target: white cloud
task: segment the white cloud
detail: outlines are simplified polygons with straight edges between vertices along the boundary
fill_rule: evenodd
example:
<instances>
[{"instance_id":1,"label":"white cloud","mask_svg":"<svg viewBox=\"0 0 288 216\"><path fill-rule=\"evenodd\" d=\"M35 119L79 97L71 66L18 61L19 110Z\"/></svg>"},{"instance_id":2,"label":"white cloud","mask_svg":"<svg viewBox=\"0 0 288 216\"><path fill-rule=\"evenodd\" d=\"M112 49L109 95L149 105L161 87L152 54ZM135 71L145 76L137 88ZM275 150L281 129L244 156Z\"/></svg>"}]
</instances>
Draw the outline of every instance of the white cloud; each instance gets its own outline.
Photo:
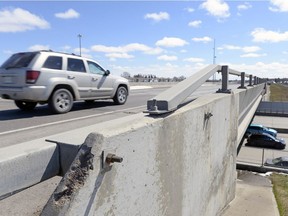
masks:
<instances>
[{"instance_id":1,"label":"white cloud","mask_svg":"<svg viewBox=\"0 0 288 216\"><path fill-rule=\"evenodd\" d=\"M55 17L63 19L68 19L79 18L80 14L76 11L73 9L68 9L67 11L62 13L63 12L59 13L57 13L56 12Z\"/></svg>"},{"instance_id":2,"label":"white cloud","mask_svg":"<svg viewBox=\"0 0 288 216\"><path fill-rule=\"evenodd\" d=\"M166 12L160 12L158 13L149 13L144 16L145 19L151 19L157 22L164 20L168 20L170 19L170 15Z\"/></svg>"},{"instance_id":3,"label":"white cloud","mask_svg":"<svg viewBox=\"0 0 288 216\"><path fill-rule=\"evenodd\" d=\"M127 45L123 47L122 47L126 52L141 51L147 51L151 49L151 48L143 44L137 43L132 43Z\"/></svg>"},{"instance_id":4,"label":"white cloud","mask_svg":"<svg viewBox=\"0 0 288 216\"><path fill-rule=\"evenodd\" d=\"M200 38L195 38L197 37L193 38L192 37L192 41L197 42L202 42L206 43L212 41L212 38L211 38L207 36Z\"/></svg>"},{"instance_id":5,"label":"white cloud","mask_svg":"<svg viewBox=\"0 0 288 216\"><path fill-rule=\"evenodd\" d=\"M156 46L171 47L181 47L186 45L189 44L189 43L182 39L173 37L164 37L163 39L159 40L156 42Z\"/></svg>"},{"instance_id":6,"label":"white cloud","mask_svg":"<svg viewBox=\"0 0 288 216\"><path fill-rule=\"evenodd\" d=\"M238 10L247 10L253 7L252 6L250 3L246 2L245 3L237 6Z\"/></svg>"},{"instance_id":7,"label":"white cloud","mask_svg":"<svg viewBox=\"0 0 288 216\"><path fill-rule=\"evenodd\" d=\"M48 29L50 28L50 24L44 19L34 14L33 14L26 10L20 8L17 8L13 9L9 9L1 10L0 13L0 32L22 32L30 30L33 30L37 28L42 29Z\"/></svg>"},{"instance_id":8,"label":"white cloud","mask_svg":"<svg viewBox=\"0 0 288 216\"><path fill-rule=\"evenodd\" d=\"M197 20L189 22L188 26L193 27L199 27L202 23L202 21L200 20Z\"/></svg>"},{"instance_id":9,"label":"white cloud","mask_svg":"<svg viewBox=\"0 0 288 216\"><path fill-rule=\"evenodd\" d=\"M156 55L160 54L164 52L164 50L159 47L155 47L157 48L151 48L148 50L144 51L145 54L152 55Z\"/></svg>"},{"instance_id":10,"label":"white cloud","mask_svg":"<svg viewBox=\"0 0 288 216\"><path fill-rule=\"evenodd\" d=\"M269 30L266 30L262 28L256 28L255 30L251 32L252 37L254 42L270 42L275 43L279 42L288 41L288 31L284 32L283 33Z\"/></svg>"},{"instance_id":11,"label":"white cloud","mask_svg":"<svg viewBox=\"0 0 288 216\"><path fill-rule=\"evenodd\" d=\"M185 8L186 11L190 13L194 12L196 10L193 8Z\"/></svg>"},{"instance_id":12,"label":"white cloud","mask_svg":"<svg viewBox=\"0 0 288 216\"><path fill-rule=\"evenodd\" d=\"M224 45L221 47L217 49L219 49L224 50L222 49L231 50L240 50L246 53L252 52L256 52L260 50L261 50L261 48L257 46L246 46L242 47L233 45Z\"/></svg>"},{"instance_id":13,"label":"white cloud","mask_svg":"<svg viewBox=\"0 0 288 216\"><path fill-rule=\"evenodd\" d=\"M288 1L286 0L270 0L270 3L273 4L274 7L269 7L270 10L276 12L288 12Z\"/></svg>"},{"instance_id":14,"label":"white cloud","mask_svg":"<svg viewBox=\"0 0 288 216\"><path fill-rule=\"evenodd\" d=\"M49 48L50 50L49 45L40 45L36 44L38 45L34 45L28 48L29 51L34 51L45 50L49 50Z\"/></svg>"},{"instance_id":15,"label":"white cloud","mask_svg":"<svg viewBox=\"0 0 288 216\"><path fill-rule=\"evenodd\" d=\"M240 55L241 58L257 58L266 56L268 55L264 53L264 54L251 53L247 53L247 54Z\"/></svg>"},{"instance_id":16,"label":"white cloud","mask_svg":"<svg viewBox=\"0 0 288 216\"><path fill-rule=\"evenodd\" d=\"M178 57L177 56L173 56L164 55L157 57L158 60L169 61L174 61L178 60Z\"/></svg>"},{"instance_id":17,"label":"white cloud","mask_svg":"<svg viewBox=\"0 0 288 216\"><path fill-rule=\"evenodd\" d=\"M91 47L91 50L97 52L111 53L116 52L123 52L123 48L119 47L110 46L100 45L95 45Z\"/></svg>"},{"instance_id":18,"label":"white cloud","mask_svg":"<svg viewBox=\"0 0 288 216\"><path fill-rule=\"evenodd\" d=\"M229 7L229 5L221 0L207 0L203 3L202 3L200 7L208 11L209 14L218 18L226 18L230 16Z\"/></svg>"},{"instance_id":19,"label":"white cloud","mask_svg":"<svg viewBox=\"0 0 288 216\"><path fill-rule=\"evenodd\" d=\"M224 49L231 50L241 50L241 47L240 46L230 45L222 45L224 46L217 48L222 50Z\"/></svg>"},{"instance_id":20,"label":"white cloud","mask_svg":"<svg viewBox=\"0 0 288 216\"><path fill-rule=\"evenodd\" d=\"M111 59L109 60L113 60L112 61L120 58L121 59L130 59L135 57L132 55L126 54L128 53L107 53L105 56L109 58Z\"/></svg>"},{"instance_id":21,"label":"white cloud","mask_svg":"<svg viewBox=\"0 0 288 216\"><path fill-rule=\"evenodd\" d=\"M242 51L247 53L251 52L255 52L261 50L261 48L257 46L244 46L246 47L242 47Z\"/></svg>"},{"instance_id":22,"label":"white cloud","mask_svg":"<svg viewBox=\"0 0 288 216\"><path fill-rule=\"evenodd\" d=\"M193 58L187 58L183 60L185 61L195 63L204 62L205 60L201 58L195 58L191 57Z\"/></svg>"},{"instance_id":23,"label":"white cloud","mask_svg":"<svg viewBox=\"0 0 288 216\"><path fill-rule=\"evenodd\" d=\"M85 53L89 53L91 51L89 49L85 48L82 47L81 50L81 54ZM75 48L74 51L74 53L80 53L80 48Z\"/></svg>"},{"instance_id":24,"label":"white cloud","mask_svg":"<svg viewBox=\"0 0 288 216\"><path fill-rule=\"evenodd\" d=\"M91 50L95 52L114 53L120 53L120 54L124 53L140 51L146 53L144 54L152 55L156 55L162 53L164 50L158 47L154 48L152 48L146 45L138 43L132 43L124 46L109 46L99 45L95 45L91 47Z\"/></svg>"},{"instance_id":25,"label":"white cloud","mask_svg":"<svg viewBox=\"0 0 288 216\"><path fill-rule=\"evenodd\" d=\"M235 65L237 64L232 64L228 63L227 65L232 68L238 71L243 71L248 74L252 74L259 77L266 78L283 78L288 77L288 64L283 64L278 62L266 63L261 62L257 62L256 64L247 65L245 64Z\"/></svg>"}]
</instances>

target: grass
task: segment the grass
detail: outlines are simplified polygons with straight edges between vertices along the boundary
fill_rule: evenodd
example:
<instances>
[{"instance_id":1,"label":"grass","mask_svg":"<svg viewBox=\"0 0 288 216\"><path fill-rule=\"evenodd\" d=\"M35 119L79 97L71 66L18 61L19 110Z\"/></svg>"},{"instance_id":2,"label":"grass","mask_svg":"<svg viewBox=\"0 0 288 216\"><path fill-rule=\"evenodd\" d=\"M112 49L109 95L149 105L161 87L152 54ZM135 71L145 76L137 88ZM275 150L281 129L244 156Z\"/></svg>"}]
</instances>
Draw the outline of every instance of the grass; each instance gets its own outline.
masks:
<instances>
[{"instance_id":1,"label":"grass","mask_svg":"<svg viewBox=\"0 0 288 216\"><path fill-rule=\"evenodd\" d=\"M284 175L273 173L270 177L271 180L273 185L273 190L279 210L280 216L288 216L288 204L287 200L288 194L288 175Z\"/></svg>"},{"instance_id":2,"label":"grass","mask_svg":"<svg viewBox=\"0 0 288 216\"><path fill-rule=\"evenodd\" d=\"M271 180L273 185L273 190L278 207L280 216L288 216L288 204L287 200L288 196L288 175L284 175L273 173L270 177ZM271 84L270 87L270 101L276 102L287 102L288 100L288 87L283 85L277 84Z\"/></svg>"},{"instance_id":3,"label":"grass","mask_svg":"<svg viewBox=\"0 0 288 216\"><path fill-rule=\"evenodd\" d=\"M270 87L270 101L274 102L278 101L276 102L287 102L288 100L288 86L286 86L279 84L271 84Z\"/></svg>"}]
</instances>

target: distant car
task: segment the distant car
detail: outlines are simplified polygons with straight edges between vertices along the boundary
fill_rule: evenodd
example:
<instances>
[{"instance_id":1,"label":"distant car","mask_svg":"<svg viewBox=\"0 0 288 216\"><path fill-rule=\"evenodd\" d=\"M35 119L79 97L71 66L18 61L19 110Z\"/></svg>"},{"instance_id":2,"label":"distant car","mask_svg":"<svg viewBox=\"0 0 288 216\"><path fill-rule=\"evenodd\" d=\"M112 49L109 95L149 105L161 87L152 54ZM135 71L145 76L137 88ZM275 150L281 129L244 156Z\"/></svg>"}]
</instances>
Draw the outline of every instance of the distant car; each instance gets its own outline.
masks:
<instances>
[{"instance_id":1,"label":"distant car","mask_svg":"<svg viewBox=\"0 0 288 216\"><path fill-rule=\"evenodd\" d=\"M277 167L281 168L288 169L288 157L286 156L282 156L284 157L280 157L272 159L267 159L264 165L269 166Z\"/></svg>"},{"instance_id":2,"label":"distant car","mask_svg":"<svg viewBox=\"0 0 288 216\"><path fill-rule=\"evenodd\" d=\"M250 146L266 148L284 149L285 149L286 145L284 139L278 138L278 139L274 137L269 134L265 133L261 134L253 134L247 138L247 141L246 146Z\"/></svg>"},{"instance_id":3,"label":"distant car","mask_svg":"<svg viewBox=\"0 0 288 216\"><path fill-rule=\"evenodd\" d=\"M278 136L277 135L277 131L271 128L266 127L260 124L250 124L247 129L245 133L245 137L247 137L253 134L259 134L266 133L272 135L274 137Z\"/></svg>"}]
</instances>

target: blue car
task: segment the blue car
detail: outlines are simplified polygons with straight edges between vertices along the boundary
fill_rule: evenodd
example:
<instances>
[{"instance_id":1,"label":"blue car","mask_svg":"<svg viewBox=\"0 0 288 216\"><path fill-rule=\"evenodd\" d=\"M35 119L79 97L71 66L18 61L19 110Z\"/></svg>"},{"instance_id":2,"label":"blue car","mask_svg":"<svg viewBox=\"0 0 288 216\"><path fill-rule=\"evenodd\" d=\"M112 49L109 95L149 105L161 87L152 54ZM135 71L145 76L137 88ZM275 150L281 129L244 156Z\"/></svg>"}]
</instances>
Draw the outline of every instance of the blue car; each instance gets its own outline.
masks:
<instances>
[{"instance_id":1,"label":"blue car","mask_svg":"<svg viewBox=\"0 0 288 216\"><path fill-rule=\"evenodd\" d=\"M277 131L273 129L269 128L266 127L260 124L250 124L247 129L245 135L245 137L248 137L253 134L262 134L264 133L269 134L274 137L278 136L277 135Z\"/></svg>"}]
</instances>

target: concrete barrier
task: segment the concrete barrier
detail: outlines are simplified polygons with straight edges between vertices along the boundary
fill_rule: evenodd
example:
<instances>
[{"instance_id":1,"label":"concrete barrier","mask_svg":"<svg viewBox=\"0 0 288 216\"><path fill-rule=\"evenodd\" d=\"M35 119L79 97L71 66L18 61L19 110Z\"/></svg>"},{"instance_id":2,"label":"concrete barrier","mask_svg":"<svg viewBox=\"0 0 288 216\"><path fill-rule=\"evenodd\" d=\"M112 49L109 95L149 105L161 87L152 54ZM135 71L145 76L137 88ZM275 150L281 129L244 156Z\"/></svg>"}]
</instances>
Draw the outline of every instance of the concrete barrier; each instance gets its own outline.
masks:
<instances>
[{"instance_id":1,"label":"concrete barrier","mask_svg":"<svg viewBox=\"0 0 288 216\"><path fill-rule=\"evenodd\" d=\"M42 215L162 215L219 215L222 210L235 196L236 174L236 154L238 119L238 100L235 95L215 94L200 98L169 115L154 118L141 113L130 117L99 124L97 132L90 133L73 163L43 210ZM122 163L107 164L105 158L110 153L124 158Z\"/></svg>"},{"instance_id":2,"label":"concrete barrier","mask_svg":"<svg viewBox=\"0 0 288 216\"><path fill-rule=\"evenodd\" d=\"M0 200L18 191L38 183L54 176L58 174L59 170L59 152L56 144L47 143L42 139L32 141L16 145L9 147L1 148L0 155L1 178L0 179Z\"/></svg>"},{"instance_id":3,"label":"concrete barrier","mask_svg":"<svg viewBox=\"0 0 288 216\"><path fill-rule=\"evenodd\" d=\"M2 179L0 192L5 195L32 185L61 172L66 174L43 210L42 215L143 215L220 215L222 210L235 197L236 173L236 152L239 136L239 113L246 113L244 102L248 104L256 100L252 97L244 101L241 97L245 96L253 91L254 97L259 94L252 88L245 90L237 90L231 94L213 94L200 97L191 103L172 113L155 117L142 113L119 119L83 128L12 147L2 148L0 152L2 174L6 177ZM114 154L123 158L122 163L106 163L107 154ZM58 142L45 142L45 139ZM84 142L79 151L79 146ZM10 181L17 178L16 182ZM10 173L12 166L14 170Z\"/></svg>"},{"instance_id":4,"label":"concrete barrier","mask_svg":"<svg viewBox=\"0 0 288 216\"><path fill-rule=\"evenodd\" d=\"M0 168L1 173L0 184L0 200L17 192L54 176L59 175L63 175L69 168L77 153L80 146L84 141L87 135L86 129L90 130L89 128L79 129L51 136L22 143L4 148L0 148ZM66 140L69 144L62 141Z\"/></svg>"}]
</instances>

